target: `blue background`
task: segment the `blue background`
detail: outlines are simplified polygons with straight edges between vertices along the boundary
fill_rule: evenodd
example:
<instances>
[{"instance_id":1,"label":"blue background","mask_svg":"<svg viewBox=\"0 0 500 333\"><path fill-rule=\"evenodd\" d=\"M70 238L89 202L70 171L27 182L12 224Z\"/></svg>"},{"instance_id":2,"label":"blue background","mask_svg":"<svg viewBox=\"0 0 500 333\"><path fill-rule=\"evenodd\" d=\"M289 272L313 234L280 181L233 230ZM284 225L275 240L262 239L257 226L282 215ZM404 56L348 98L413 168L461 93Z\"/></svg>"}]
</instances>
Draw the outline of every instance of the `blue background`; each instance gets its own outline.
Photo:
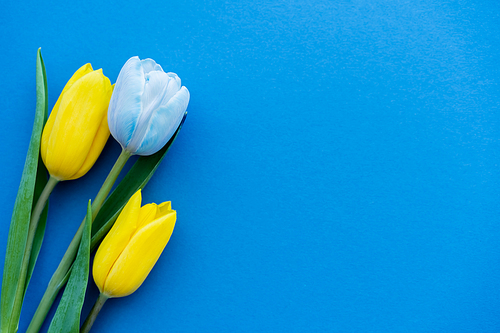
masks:
<instances>
[{"instance_id":1,"label":"blue background","mask_svg":"<svg viewBox=\"0 0 500 333\"><path fill-rule=\"evenodd\" d=\"M3 262L10 218L30 137L35 103L35 61L37 48L41 46L48 74L49 108L53 106L66 81L77 68L90 61L114 82L122 65L132 56L155 59L167 71L176 72L191 93L187 122L165 160L143 192L143 203L171 200L179 216L171 241L142 287L131 296L107 302L94 327L95 332L500 332L500 179L498 175L500 160L500 14L497 1L461 0L351 0L241 0L131 1L112 2L88 1L6 1L0 13L2 79L0 83L2 120L0 126L2 188L0 200L0 257ZM93 198L119 153L119 145L111 138L95 167L80 180L61 183L53 193L46 236L22 314L20 330L24 332L49 279L85 213L86 200ZM98 294L95 285L91 282L84 317Z\"/></svg>"}]
</instances>

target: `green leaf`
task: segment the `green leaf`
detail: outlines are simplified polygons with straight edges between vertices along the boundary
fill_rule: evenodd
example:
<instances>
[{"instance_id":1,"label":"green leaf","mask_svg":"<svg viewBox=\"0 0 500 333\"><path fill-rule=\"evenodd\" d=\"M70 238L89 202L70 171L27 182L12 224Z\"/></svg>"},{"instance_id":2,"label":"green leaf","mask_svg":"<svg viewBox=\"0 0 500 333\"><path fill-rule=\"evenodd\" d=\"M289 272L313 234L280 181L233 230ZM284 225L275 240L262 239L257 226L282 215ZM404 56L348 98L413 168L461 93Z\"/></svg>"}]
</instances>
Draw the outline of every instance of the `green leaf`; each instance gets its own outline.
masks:
<instances>
[{"instance_id":1,"label":"green leaf","mask_svg":"<svg viewBox=\"0 0 500 333\"><path fill-rule=\"evenodd\" d=\"M30 257L25 288L25 293L31 278L42 244L44 236L48 212L48 201L40 217L37 228ZM41 158L39 158L38 168L34 194L33 207L35 206L38 199L48 181L48 173L44 164Z\"/></svg>"},{"instance_id":2,"label":"green leaf","mask_svg":"<svg viewBox=\"0 0 500 333\"><path fill-rule=\"evenodd\" d=\"M91 219L92 214L90 200L89 201L87 211L87 215L84 229L77 256L73 265L69 279L56 312L49 328L48 333L68 333L79 332L80 322L80 316L85 297L89 274L90 249Z\"/></svg>"},{"instance_id":3,"label":"green leaf","mask_svg":"<svg viewBox=\"0 0 500 333\"><path fill-rule=\"evenodd\" d=\"M25 288L25 293L29 283L41 248L44 236L48 212L48 201L40 217L37 228L30 257ZM48 172L40 156L39 155L38 167L35 185L33 204L33 208L34 208L48 180ZM45 71L45 66L42 67L44 80L45 102L44 123L44 127L47 120L48 114L48 96L46 72ZM43 58L42 60L42 65L43 65Z\"/></svg>"},{"instance_id":4,"label":"green leaf","mask_svg":"<svg viewBox=\"0 0 500 333\"><path fill-rule=\"evenodd\" d=\"M110 229L124 206L133 194L144 187L150 179L156 170L179 133L188 113L186 113L175 133L165 146L159 151L153 155L140 157L120 183L110 195L103 205L95 219L92 226L92 235L91 250L94 250Z\"/></svg>"},{"instance_id":5,"label":"green leaf","mask_svg":"<svg viewBox=\"0 0 500 333\"><path fill-rule=\"evenodd\" d=\"M46 80L45 69L40 49L38 49L36 67L36 93L37 99L34 123L32 133L21 180L15 203L9 231L7 245L2 284L0 307L1 320L0 327L0 331L7 332L11 315L16 291L16 287L19 277L21 269L21 265L24 253L34 198L34 190L37 176L37 172L39 161L39 155L41 134L48 110Z\"/></svg>"}]
</instances>

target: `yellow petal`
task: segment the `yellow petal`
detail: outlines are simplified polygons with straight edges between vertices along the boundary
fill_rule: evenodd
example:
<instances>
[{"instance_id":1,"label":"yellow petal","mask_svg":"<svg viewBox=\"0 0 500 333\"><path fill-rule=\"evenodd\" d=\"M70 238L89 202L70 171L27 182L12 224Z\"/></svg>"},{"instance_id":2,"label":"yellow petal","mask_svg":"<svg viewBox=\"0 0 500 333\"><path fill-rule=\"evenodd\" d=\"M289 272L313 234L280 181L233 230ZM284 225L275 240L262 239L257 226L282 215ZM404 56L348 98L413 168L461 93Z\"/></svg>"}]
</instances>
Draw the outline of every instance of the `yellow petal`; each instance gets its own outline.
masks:
<instances>
[{"instance_id":1,"label":"yellow petal","mask_svg":"<svg viewBox=\"0 0 500 333\"><path fill-rule=\"evenodd\" d=\"M42 158L44 162L46 157L48 145L48 141L50 137L57 114L59 107L61 99L65 92L79 79L85 75L93 71L92 67L90 63L88 63L77 70L66 84L58 98L52 110L44 128L42 136L41 145L41 152Z\"/></svg>"},{"instance_id":2,"label":"yellow petal","mask_svg":"<svg viewBox=\"0 0 500 333\"><path fill-rule=\"evenodd\" d=\"M102 71L98 70L85 75L74 83L65 93L62 98L48 143L46 158L46 166L53 177L63 180L72 179L85 162L103 119L106 115L110 97L109 92L111 84L107 78L102 75Z\"/></svg>"},{"instance_id":3,"label":"yellow petal","mask_svg":"<svg viewBox=\"0 0 500 333\"><path fill-rule=\"evenodd\" d=\"M106 279L111 268L128 243L134 233L135 233L139 216L142 197L140 189L131 197L123 209L115 223L107 235L102 242L97 251L94 259L93 270L93 277L100 291L102 291Z\"/></svg>"},{"instance_id":4,"label":"yellow petal","mask_svg":"<svg viewBox=\"0 0 500 333\"><path fill-rule=\"evenodd\" d=\"M158 208L158 207L155 203L151 203L143 206L140 211L139 216L136 233L140 228L141 228L147 224L155 220L157 214Z\"/></svg>"},{"instance_id":5,"label":"yellow petal","mask_svg":"<svg viewBox=\"0 0 500 333\"><path fill-rule=\"evenodd\" d=\"M93 68L89 62L78 69L67 82L54 106L54 109L58 109L62 97L76 81L85 76L85 75L93 72Z\"/></svg>"},{"instance_id":6,"label":"yellow petal","mask_svg":"<svg viewBox=\"0 0 500 333\"><path fill-rule=\"evenodd\" d=\"M76 174L75 174L68 179L76 179L81 177L86 174L95 163L97 159L101 153L110 135L107 116L107 112L104 112L102 120L86 158L83 164ZM108 104L111 97L112 91L112 86L110 86L108 97Z\"/></svg>"},{"instance_id":7,"label":"yellow petal","mask_svg":"<svg viewBox=\"0 0 500 333\"><path fill-rule=\"evenodd\" d=\"M169 201L167 202L165 202L159 205L158 206L158 210L157 214L155 218L158 218L167 214L171 212L172 211L171 206L171 202Z\"/></svg>"},{"instance_id":8,"label":"yellow petal","mask_svg":"<svg viewBox=\"0 0 500 333\"><path fill-rule=\"evenodd\" d=\"M137 231L112 267L105 282L103 290L101 292L110 297L121 297L126 296L134 292L144 281L158 259L169 240L174 228L176 219L176 212L172 210L169 214L165 215L160 218L153 221Z\"/></svg>"}]
</instances>

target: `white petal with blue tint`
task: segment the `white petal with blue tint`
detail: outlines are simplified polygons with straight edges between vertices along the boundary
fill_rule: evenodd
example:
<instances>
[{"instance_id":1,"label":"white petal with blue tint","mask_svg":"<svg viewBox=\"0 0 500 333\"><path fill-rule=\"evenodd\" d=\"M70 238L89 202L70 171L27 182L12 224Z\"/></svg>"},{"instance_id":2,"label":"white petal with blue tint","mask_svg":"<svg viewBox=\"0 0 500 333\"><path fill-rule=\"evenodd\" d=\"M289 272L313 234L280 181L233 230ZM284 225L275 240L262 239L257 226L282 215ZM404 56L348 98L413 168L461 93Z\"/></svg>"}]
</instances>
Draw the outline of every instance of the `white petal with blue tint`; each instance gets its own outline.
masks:
<instances>
[{"instance_id":1,"label":"white petal with blue tint","mask_svg":"<svg viewBox=\"0 0 500 333\"><path fill-rule=\"evenodd\" d=\"M166 73L157 71L146 73L146 81L143 96L142 95L143 111L145 113L150 113L159 107L162 101L165 99L169 100L180 88L180 84L176 85L173 78Z\"/></svg>"},{"instance_id":2,"label":"white petal with blue tint","mask_svg":"<svg viewBox=\"0 0 500 333\"><path fill-rule=\"evenodd\" d=\"M112 135L126 150L133 154L144 155L150 155L162 148L175 132L180 123L185 112L189 101L189 93L186 87L181 87L181 79L174 73L165 73L159 64L151 59L140 60L137 56L129 59L120 72L111 100L108 112L108 121Z\"/></svg>"},{"instance_id":3,"label":"white petal with blue tint","mask_svg":"<svg viewBox=\"0 0 500 333\"><path fill-rule=\"evenodd\" d=\"M145 83L144 92L142 98L142 112L137 121L138 125L128 145L128 151L135 152L141 144L145 136L151 117L160 107L162 102L167 101L180 89L180 80L175 73L165 73L162 71L153 71L145 74Z\"/></svg>"},{"instance_id":4,"label":"white petal with blue tint","mask_svg":"<svg viewBox=\"0 0 500 333\"><path fill-rule=\"evenodd\" d=\"M137 149L136 154L141 155L150 155L158 151L165 145L175 132L181 121L187 108L190 96L188 89L186 87L182 87L169 101L166 106L159 108L152 116L145 136L139 148Z\"/></svg>"},{"instance_id":5,"label":"white petal with blue tint","mask_svg":"<svg viewBox=\"0 0 500 333\"><path fill-rule=\"evenodd\" d=\"M119 74L111 99L108 110L108 122L111 134L124 148L128 145L137 126L139 117L142 112L142 97L144 90L144 84L145 80L141 62L138 57L133 57L126 62Z\"/></svg>"},{"instance_id":6,"label":"white petal with blue tint","mask_svg":"<svg viewBox=\"0 0 500 333\"><path fill-rule=\"evenodd\" d=\"M165 74L170 78L163 97L161 104L162 106L166 106L169 100L180 90L181 86L181 79L175 73L170 72Z\"/></svg>"},{"instance_id":7,"label":"white petal with blue tint","mask_svg":"<svg viewBox=\"0 0 500 333\"><path fill-rule=\"evenodd\" d=\"M148 58L141 61L143 67L144 73L148 73L152 71L159 71L163 72L163 68L152 59Z\"/></svg>"}]
</instances>

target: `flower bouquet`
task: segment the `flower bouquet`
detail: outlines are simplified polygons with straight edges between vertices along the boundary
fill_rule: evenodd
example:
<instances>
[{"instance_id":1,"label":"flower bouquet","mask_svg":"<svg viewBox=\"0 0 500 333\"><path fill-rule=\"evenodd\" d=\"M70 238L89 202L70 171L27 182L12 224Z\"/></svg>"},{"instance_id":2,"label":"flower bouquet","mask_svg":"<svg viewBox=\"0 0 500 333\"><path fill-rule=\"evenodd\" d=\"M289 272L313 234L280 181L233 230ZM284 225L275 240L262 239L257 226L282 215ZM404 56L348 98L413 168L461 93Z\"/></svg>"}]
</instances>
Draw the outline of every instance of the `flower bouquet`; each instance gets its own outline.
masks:
<instances>
[{"instance_id":1,"label":"flower bouquet","mask_svg":"<svg viewBox=\"0 0 500 333\"><path fill-rule=\"evenodd\" d=\"M122 151L94 199L87 204L87 213L54 273L26 332L39 332L59 291L64 290L48 332L88 332L105 301L111 297L122 297L133 293L144 281L170 239L176 220L176 213L169 202L141 206L141 191L150 179L178 134L185 119L190 96L186 87L181 86L181 80L176 74L164 72L161 66L151 59L130 58L121 70L114 86L101 70L94 70L90 64L84 65L70 78L48 117L47 86L46 72L40 50L37 51L36 88L37 99L33 129L20 185L15 203L9 231L0 300L0 333L17 333L24 297L30 280L40 251L47 221L49 196L59 182L78 179L90 170L101 153L110 135L121 144ZM80 319L90 272L90 257L97 248L91 273L101 294L81 328ZM112 193L111 190L124 166L132 155L140 156Z\"/></svg>"}]
</instances>

